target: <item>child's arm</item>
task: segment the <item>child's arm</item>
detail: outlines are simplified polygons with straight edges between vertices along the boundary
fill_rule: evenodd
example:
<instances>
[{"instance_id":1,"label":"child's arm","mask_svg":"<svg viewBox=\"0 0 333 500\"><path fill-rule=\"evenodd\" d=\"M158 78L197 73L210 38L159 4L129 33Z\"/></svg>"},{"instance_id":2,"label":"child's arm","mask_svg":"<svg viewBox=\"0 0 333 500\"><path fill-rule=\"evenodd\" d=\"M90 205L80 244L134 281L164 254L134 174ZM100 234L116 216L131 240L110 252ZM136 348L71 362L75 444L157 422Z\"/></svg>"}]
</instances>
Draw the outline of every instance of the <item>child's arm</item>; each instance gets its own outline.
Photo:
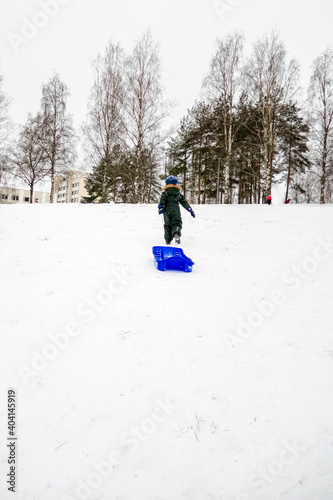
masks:
<instances>
[{"instance_id":1,"label":"child's arm","mask_svg":"<svg viewBox=\"0 0 333 500\"><path fill-rule=\"evenodd\" d=\"M191 207L185 198L184 195L180 194L180 202L183 207L188 211L189 211L192 217L195 217L195 214Z\"/></svg>"},{"instance_id":2,"label":"child's arm","mask_svg":"<svg viewBox=\"0 0 333 500\"><path fill-rule=\"evenodd\" d=\"M160 201L158 207L158 211L159 215L163 214L167 200L167 195L164 191L161 196Z\"/></svg>"},{"instance_id":3,"label":"child's arm","mask_svg":"<svg viewBox=\"0 0 333 500\"><path fill-rule=\"evenodd\" d=\"M167 193L164 191L161 195L159 204L162 205L166 205L167 199Z\"/></svg>"},{"instance_id":4,"label":"child's arm","mask_svg":"<svg viewBox=\"0 0 333 500\"><path fill-rule=\"evenodd\" d=\"M188 203L183 194L179 194L180 199L179 200L180 204L188 211L189 211L190 207L189 203Z\"/></svg>"}]
</instances>

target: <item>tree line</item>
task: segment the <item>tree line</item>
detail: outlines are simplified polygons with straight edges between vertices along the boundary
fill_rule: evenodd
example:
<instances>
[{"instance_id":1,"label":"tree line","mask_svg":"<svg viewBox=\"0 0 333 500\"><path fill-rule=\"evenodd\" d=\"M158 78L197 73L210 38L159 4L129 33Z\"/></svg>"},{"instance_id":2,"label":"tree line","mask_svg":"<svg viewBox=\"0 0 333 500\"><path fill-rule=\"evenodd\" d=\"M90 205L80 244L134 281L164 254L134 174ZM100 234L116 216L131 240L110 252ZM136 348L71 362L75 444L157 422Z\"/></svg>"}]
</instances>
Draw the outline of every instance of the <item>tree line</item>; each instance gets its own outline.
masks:
<instances>
[{"instance_id":1,"label":"tree line","mask_svg":"<svg viewBox=\"0 0 333 500\"><path fill-rule=\"evenodd\" d=\"M25 125L20 127L16 138L12 139L14 127L9 118L8 111L10 100L0 91L0 115L0 183L4 184L7 178L18 178L28 185L30 192L30 203L33 203L33 193L36 184L44 179L49 178L51 182L50 202L53 202L54 181L55 175L65 172L74 164L76 156L76 141L77 137L73 128L72 119L66 112L66 103L69 92L67 87L61 80L57 73L47 83L42 86L42 93L40 110L35 115L29 114Z\"/></svg>"},{"instance_id":2,"label":"tree line","mask_svg":"<svg viewBox=\"0 0 333 500\"><path fill-rule=\"evenodd\" d=\"M158 199L161 181L168 174L178 175L185 195L191 203L259 203L264 202L277 182L285 185L285 201L331 203L333 194L333 52L328 47L314 62L306 101L299 102L299 68L296 60L288 60L284 43L275 31L256 41L248 58L244 56L244 39L239 33L232 33L217 41L207 74L203 81L201 96L173 130L164 128L173 104L164 99L161 84L161 65L158 45L153 41L150 31L146 31L137 42L131 54L126 54L121 46L112 42L92 61L93 83L88 100L86 119L81 128L86 169L89 173L86 185L88 194L83 202L153 203ZM29 185L32 203L35 183L47 178L51 180L51 202L53 198L54 177L72 168L77 160L77 144L79 137L73 127L73 121L66 108L69 90L57 73L42 88L40 109L34 116L30 114L13 141L14 128L9 116L9 100L2 90L3 79L0 74L0 183L13 174Z\"/></svg>"},{"instance_id":3,"label":"tree line","mask_svg":"<svg viewBox=\"0 0 333 500\"><path fill-rule=\"evenodd\" d=\"M168 144L166 170L180 176L183 188L191 202L202 203L258 203L265 202L274 184L281 183L285 186L285 203L291 198L295 203L332 203L333 158L333 53L329 48L314 61L307 99L304 103L299 104L299 68L296 60L287 61L287 52L284 44L275 31L255 42L252 53L246 60L243 56L244 42L242 35L235 33L217 41L216 51L211 60L210 68L203 84L203 98L195 103L182 120L176 134Z\"/></svg>"},{"instance_id":4,"label":"tree line","mask_svg":"<svg viewBox=\"0 0 333 500\"><path fill-rule=\"evenodd\" d=\"M160 77L160 62L158 45L154 43L148 29L137 42L132 53L128 56L119 44L109 43L102 54L98 54L92 65L94 79L88 100L86 118L81 128L84 153L84 167L89 173L86 185L88 194L83 201L104 203L110 201L130 203L150 203L155 201L159 191L162 145L171 134L161 128L173 105L163 99ZM29 115L26 124L21 127L16 140L8 140L13 128L8 115L9 101L1 90L2 79L0 82L0 129L4 136L0 146L0 182L4 182L6 176L14 176L24 181L30 188L32 203L34 186L43 179L51 179L51 203L53 199L54 177L74 167L77 158L76 149L78 137L73 128L73 121L66 109L69 90L58 74L54 75L42 88L41 108L35 116Z\"/></svg>"}]
</instances>

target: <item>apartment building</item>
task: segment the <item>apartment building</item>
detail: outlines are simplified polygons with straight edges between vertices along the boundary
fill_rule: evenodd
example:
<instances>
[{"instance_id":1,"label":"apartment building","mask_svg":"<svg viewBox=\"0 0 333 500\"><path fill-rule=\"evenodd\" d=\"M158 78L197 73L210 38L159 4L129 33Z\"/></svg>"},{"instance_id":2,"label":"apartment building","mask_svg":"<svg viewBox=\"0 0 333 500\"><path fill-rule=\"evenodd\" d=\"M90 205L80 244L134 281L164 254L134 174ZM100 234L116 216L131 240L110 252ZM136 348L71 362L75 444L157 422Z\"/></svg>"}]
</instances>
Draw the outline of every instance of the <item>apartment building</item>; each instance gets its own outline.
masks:
<instances>
[{"instance_id":1,"label":"apartment building","mask_svg":"<svg viewBox=\"0 0 333 500\"><path fill-rule=\"evenodd\" d=\"M0 187L0 203L17 204L21 203L24 204L30 204L30 191L28 190L11 187ZM33 196L33 203L50 203L50 193L38 191L34 191Z\"/></svg>"},{"instance_id":2,"label":"apartment building","mask_svg":"<svg viewBox=\"0 0 333 500\"><path fill-rule=\"evenodd\" d=\"M54 184L54 192L53 203L80 203L83 197L87 195L87 192L85 188L85 181L89 174L79 171L71 171L66 174L61 176L56 176Z\"/></svg>"}]
</instances>

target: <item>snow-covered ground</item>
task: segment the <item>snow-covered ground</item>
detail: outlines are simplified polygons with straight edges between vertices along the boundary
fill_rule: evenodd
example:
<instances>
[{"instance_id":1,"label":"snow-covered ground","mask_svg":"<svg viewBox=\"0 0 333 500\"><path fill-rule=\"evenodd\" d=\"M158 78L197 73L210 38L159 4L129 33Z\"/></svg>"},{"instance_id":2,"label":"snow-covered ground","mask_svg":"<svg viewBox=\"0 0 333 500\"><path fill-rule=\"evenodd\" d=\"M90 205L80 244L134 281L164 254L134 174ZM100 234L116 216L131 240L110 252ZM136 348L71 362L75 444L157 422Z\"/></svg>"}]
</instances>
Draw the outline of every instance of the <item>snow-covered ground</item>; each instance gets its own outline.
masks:
<instances>
[{"instance_id":1,"label":"snow-covered ground","mask_svg":"<svg viewBox=\"0 0 333 500\"><path fill-rule=\"evenodd\" d=\"M278 500L331 500L333 494L333 207L308 205L252 206L195 206L196 220L183 210L184 227L181 248L195 263L192 273L157 271L153 263L152 245L164 244L162 222L155 205L54 205L10 206L0 206L1 284L1 346L0 363L1 389L1 464L0 498L24 500ZM7 390L15 388L17 401L15 456L16 495L6 489L10 450L7 425Z\"/></svg>"}]
</instances>

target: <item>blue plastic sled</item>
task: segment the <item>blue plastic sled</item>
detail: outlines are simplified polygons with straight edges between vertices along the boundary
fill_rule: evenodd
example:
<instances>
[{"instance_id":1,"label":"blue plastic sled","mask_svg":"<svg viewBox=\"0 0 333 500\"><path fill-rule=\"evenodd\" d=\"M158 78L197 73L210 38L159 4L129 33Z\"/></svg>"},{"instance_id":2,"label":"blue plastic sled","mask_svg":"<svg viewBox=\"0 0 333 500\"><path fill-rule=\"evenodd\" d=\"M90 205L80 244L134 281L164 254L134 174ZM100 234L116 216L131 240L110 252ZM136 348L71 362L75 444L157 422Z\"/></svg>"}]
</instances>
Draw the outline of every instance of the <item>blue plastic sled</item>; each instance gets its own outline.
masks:
<instances>
[{"instance_id":1,"label":"blue plastic sled","mask_svg":"<svg viewBox=\"0 0 333 500\"><path fill-rule=\"evenodd\" d=\"M178 247L162 246L154 246L152 250L154 255L155 262L157 269L161 271L172 270L178 270L186 272L191 272L194 262L189 258L185 255L182 249Z\"/></svg>"}]
</instances>

